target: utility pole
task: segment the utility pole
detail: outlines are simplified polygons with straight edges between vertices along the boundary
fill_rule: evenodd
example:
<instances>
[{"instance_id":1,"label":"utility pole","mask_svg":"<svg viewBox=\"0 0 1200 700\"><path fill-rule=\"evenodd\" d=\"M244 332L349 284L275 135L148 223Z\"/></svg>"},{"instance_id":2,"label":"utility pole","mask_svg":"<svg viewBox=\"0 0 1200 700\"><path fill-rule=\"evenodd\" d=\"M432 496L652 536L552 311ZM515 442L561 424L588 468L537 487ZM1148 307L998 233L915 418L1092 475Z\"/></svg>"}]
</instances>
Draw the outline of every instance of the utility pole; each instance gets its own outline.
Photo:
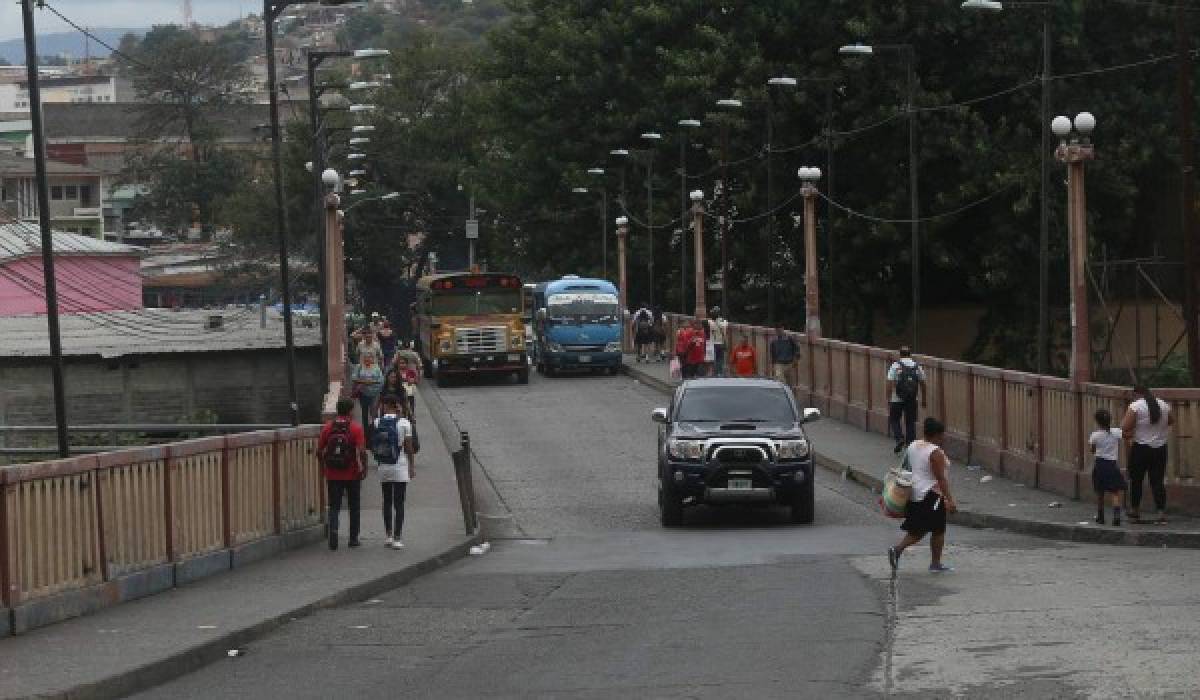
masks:
<instances>
[{"instance_id":1,"label":"utility pole","mask_svg":"<svg viewBox=\"0 0 1200 700\"><path fill-rule=\"evenodd\" d=\"M836 335L836 320L834 299L835 289L834 285L835 265L835 239L832 223L834 207L826 205L825 227L827 254L827 316L830 335ZM835 200L833 110L833 100L836 83L831 77L827 83L826 104L826 191L829 199Z\"/></svg>"},{"instance_id":2,"label":"utility pole","mask_svg":"<svg viewBox=\"0 0 1200 700\"><path fill-rule=\"evenodd\" d=\"M65 408L65 394L55 269L54 248L47 180L46 152L43 116L38 69L38 59L33 9L35 0L21 0L25 44L28 87L36 177L36 184L48 333L49 339L58 453L61 458L69 457L68 429Z\"/></svg>"},{"instance_id":3,"label":"utility pole","mask_svg":"<svg viewBox=\"0 0 1200 700\"><path fill-rule=\"evenodd\" d=\"M1036 363L1036 373L1043 374L1049 372L1049 255L1049 205L1050 169L1049 154L1053 146L1049 130L1051 119L1050 113L1051 65L1051 6L1048 2L1043 8L1043 64L1041 84L1041 138L1040 171L1041 181L1039 230L1038 292L1038 305Z\"/></svg>"},{"instance_id":4,"label":"utility pole","mask_svg":"<svg viewBox=\"0 0 1200 700\"><path fill-rule=\"evenodd\" d=\"M272 156L276 223L278 240L282 306L284 326L286 363L290 417L293 426L299 425L299 408L297 392L289 260L288 255L288 220L285 202L281 154L276 56L275 51L274 20L288 3L275 0L264 0L263 17L265 28L265 45L272 140Z\"/></svg>"},{"instance_id":5,"label":"utility pole","mask_svg":"<svg viewBox=\"0 0 1200 700\"><path fill-rule=\"evenodd\" d=\"M1197 206L1193 120L1193 99L1191 40L1188 10L1181 5L1177 8L1176 29L1178 73L1179 124L1181 155L1181 187L1182 207L1181 227L1184 254L1185 306L1188 358L1192 386L1200 386L1200 281L1200 232L1197 228Z\"/></svg>"},{"instance_id":6,"label":"utility pole","mask_svg":"<svg viewBox=\"0 0 1200 700\"><path fill-rule=\"evenodd\" d=\"M723 121L721 132L721 190L715 193L718 197L718 223L721 247L721 309L726 318L731 314L728 302L729 270L728 247L728 222L730 210L730 183L728 179L728 154L729 124Z\"/></svg>"},{"instance_id":7,"label":"utility pole","mask_svg":"<svg viewBox=\"0 0 1200 700\"><path fill-rule=\"evenodd\" d=\"M768 258L767 265L768 272L767 279L767 320L768 326L774 327L775 313L775 277L776 253L774 229L774 185L772 153L773 149L773 94L768 86L766 101L766 188L766 238L767 242L766 253Z\"/></svg>"},{"instance_id":8,"label":"utility pole","mask_svg":"<svg viewBox=\"0 0 1200 700\"><path fill-rule=\"evenodd\" d=\"M693 203L692 210L694 231L693 236L694 246L695 300L694 315L696 319L707 319L704 251L703 222L705 212L704 205L704 193L700 190L696 190L690 194Z\"/></svg>"},{"instance_id":9,"label":"utility pole","mask_svg":"<svg viewBox=\"0 0 1200 700\"><path fill-rule=\"evenodd\" d=\"M1087 248L1088 242L1085 179L1085 163L1095 158L1095 150L1088 137L1095 127L1095 119L1090 113L1082 112L1074 120L1075 135L1072 137L1072 121L1066 117L1057 117L1052 123L1052 128L1062 141L1055 151L1055 158L1066 165L1068 173L1069 263L1071 296L1072 351L1071 355L1070 378L1073 383L1082 384L1091 382L1090 320L1087 275Z\"/></svg>"}]
</instances>

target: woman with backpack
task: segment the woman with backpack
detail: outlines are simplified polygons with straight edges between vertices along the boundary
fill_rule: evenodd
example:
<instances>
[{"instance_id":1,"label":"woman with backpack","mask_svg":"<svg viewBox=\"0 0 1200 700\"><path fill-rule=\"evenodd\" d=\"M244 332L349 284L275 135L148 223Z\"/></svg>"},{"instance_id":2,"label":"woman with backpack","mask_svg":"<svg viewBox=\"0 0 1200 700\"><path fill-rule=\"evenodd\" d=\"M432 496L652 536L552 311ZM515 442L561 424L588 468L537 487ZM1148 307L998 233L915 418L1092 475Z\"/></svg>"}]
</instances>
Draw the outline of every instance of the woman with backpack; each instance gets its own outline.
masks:
<instances>
[{"instance_id":1,"label":"woman with backpack","mask_svg":"<svg viewBox=\"0 0 1200 700\"><path fill-rule=\"evenodd\" d=\"M412 426L405 400L388 395L382 402L381 415L375 422L374 434L371 440L372 453L378 465L383 499L383 519L385 527L385 548L403 549L402 533L407 486L412 477L414 464L412 438Z\"/></svg>"},{"instance_id":2,"label":"woman with backpack","mask_svg":"<svg viewBox=\"0 0 1200 700\"><path fill-rule=\"evenodd\" d=\"M1137 399L1130 404L1121 424L1123 437L1131 443L1128 460L1130 509L1129 520L1135 523L1141 522L1140 511L1143 479L1147 477L1157 510L1156 524L1166 524L1166 500L1165 477L1168 458L1169 427L1175 422L1169 404L1155 396L1147 386L1139 385L1132 390Z\"/></svg>"}]
</instances>

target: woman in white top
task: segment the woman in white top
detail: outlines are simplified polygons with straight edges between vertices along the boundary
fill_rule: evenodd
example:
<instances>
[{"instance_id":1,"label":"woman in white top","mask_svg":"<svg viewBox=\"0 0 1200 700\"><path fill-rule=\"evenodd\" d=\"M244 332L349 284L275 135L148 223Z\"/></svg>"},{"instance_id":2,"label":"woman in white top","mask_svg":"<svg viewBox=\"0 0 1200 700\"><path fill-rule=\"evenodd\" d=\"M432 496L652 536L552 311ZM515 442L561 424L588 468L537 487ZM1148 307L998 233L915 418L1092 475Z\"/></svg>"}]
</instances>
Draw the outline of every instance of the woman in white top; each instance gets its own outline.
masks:
<instances>
[{"instance_id":1,"label":"woman in white top","mask_svg":"<svg viewBox=\"0 0 1200 700\"><path fill-rule=\"evenodd\" d=\"M942 447L945 435L945 426L933 417L926 417L923 427L924 439L916 440L907 447L907 459L912 471L912 494L907 507L905 520L900 527L907 532L900 543L888 549L889 562L894 572L897 568L901 553L910 546L920 542L926 534L932 534L930 542L931 558L930 571L936 573L953 570L941 562L944 547L947 513L954 513L958 509L951 493L947 476L949 461Z\"/></svg>"},{"instance_id":2,"label":"woman in white top","mask_svg":"<svg viewBox=\"0 0 1200 700\"><path fill-rule=\"evenodd\" d=\"M375 437L372 441L372 450L378 465L383 497L383 519L385 527L385 547L400 549L404 547L402 533L405 516L405 505L407 486L413 476L412 426L406 403L394 395L384 399L380 417L375 422Z\"/></svg>"},{"instance_id":3,"label":"woman in white top","mask_svg":"<svg viewBox=\"0 0 1200 700\"><path fill-rule=\"evenodd\" d=\"M1155 397L1148 387L1139 385L1132 390L1138 398L1130 404L1121 425L1124 438L1132 443L1129 455L1130 499L1130 509L1129 517L1132 522L1139 522L1143 478L1148 476L1157 511L1156 524L1167 523L1165 512L1166 504L1165 476L1168 457L1168 447L1169 427L1175 422L1167 403Z\"/></svg>"}]
</instances>

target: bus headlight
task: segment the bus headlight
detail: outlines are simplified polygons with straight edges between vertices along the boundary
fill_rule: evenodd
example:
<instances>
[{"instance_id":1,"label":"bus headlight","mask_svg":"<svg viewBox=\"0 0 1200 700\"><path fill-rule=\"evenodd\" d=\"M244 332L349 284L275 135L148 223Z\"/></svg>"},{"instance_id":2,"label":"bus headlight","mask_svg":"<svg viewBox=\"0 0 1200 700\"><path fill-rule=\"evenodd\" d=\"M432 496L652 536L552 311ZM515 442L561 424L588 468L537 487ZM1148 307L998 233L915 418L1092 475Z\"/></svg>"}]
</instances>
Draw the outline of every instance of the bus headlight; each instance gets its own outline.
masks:
<instances>
[{"instance_id":1,"label":"bus headlight","mask_svg":"<svg viewBox=\"0 0 1200 700\"><path fill-rule=\"evenodd\" d=\"M620 342L609 342L605 347L605 353L618 353L622 351L622 346Z\"/></svg>"},{"instance_id":2,"label":"bus headlight","mask_svg":"<svg viewBox=\"0 0 1200 700\"><path fill-rule=\"evenodd\" d=\"M562 344L551 342L547 342L547 348L550 352L554 352L556 353L564 351Z\"/></svg>"},{"instance_id":3,"label":"bus headlight","mask_svg":"<svg viewBox=\"0 0 1200 700\"><path fill-rule=\"evenodd\" d=\"M450 353L452 349L452 345L449 339L444 339L440 341L440 351L443 353Z\"/></svg>"},{"instance_id":4,"label":"bus headlight","mask_svg":"<svg viewBox=\"0 0 1200 700\"><path fill-rule=\"evenodd\" d=\"M513 335L510 340L510 344L512 348L516 349L524 347L525 340L523 336Z\"/></svg>"}]
</instances>

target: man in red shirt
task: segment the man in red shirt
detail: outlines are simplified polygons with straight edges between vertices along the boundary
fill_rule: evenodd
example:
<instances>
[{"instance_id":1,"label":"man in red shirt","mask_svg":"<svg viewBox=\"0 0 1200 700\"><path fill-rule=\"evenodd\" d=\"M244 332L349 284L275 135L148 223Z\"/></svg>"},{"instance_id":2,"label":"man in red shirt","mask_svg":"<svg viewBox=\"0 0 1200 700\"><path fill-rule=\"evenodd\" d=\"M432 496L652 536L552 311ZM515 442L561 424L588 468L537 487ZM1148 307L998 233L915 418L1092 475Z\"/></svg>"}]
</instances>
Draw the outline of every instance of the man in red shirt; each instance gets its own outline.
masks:
<instances>
[{"instance_id":1,"label":"man in red shirt","mask_svg":"<svg viewBox=\"0 0 1200 700\"><path fill-rule=\"evenodd\" d=\"M733 350L732 357L733 371L735 376L747 378L757 376L757 358L755 349L749 342L747 338L743 336L739 345Z\"/></svg>"},{"instance_id":2,"label":"man in red shirt","mask_svg":"<svg viewBox=\"0 0 1200 700\"><path fill-rule=\"evenodd\" d=\"M318 440L317 451L326 481L329 507L327 524L329 548L335 551L338 547L339 518L343 493L347 496L350 524L348 547L359 547L361 481L366 475L367 462L365 434L361 425L353 421L352 415L355 404L354 400L342 397L336 404L337 417L324 426Z\"/></svg>"}]
</instances>

